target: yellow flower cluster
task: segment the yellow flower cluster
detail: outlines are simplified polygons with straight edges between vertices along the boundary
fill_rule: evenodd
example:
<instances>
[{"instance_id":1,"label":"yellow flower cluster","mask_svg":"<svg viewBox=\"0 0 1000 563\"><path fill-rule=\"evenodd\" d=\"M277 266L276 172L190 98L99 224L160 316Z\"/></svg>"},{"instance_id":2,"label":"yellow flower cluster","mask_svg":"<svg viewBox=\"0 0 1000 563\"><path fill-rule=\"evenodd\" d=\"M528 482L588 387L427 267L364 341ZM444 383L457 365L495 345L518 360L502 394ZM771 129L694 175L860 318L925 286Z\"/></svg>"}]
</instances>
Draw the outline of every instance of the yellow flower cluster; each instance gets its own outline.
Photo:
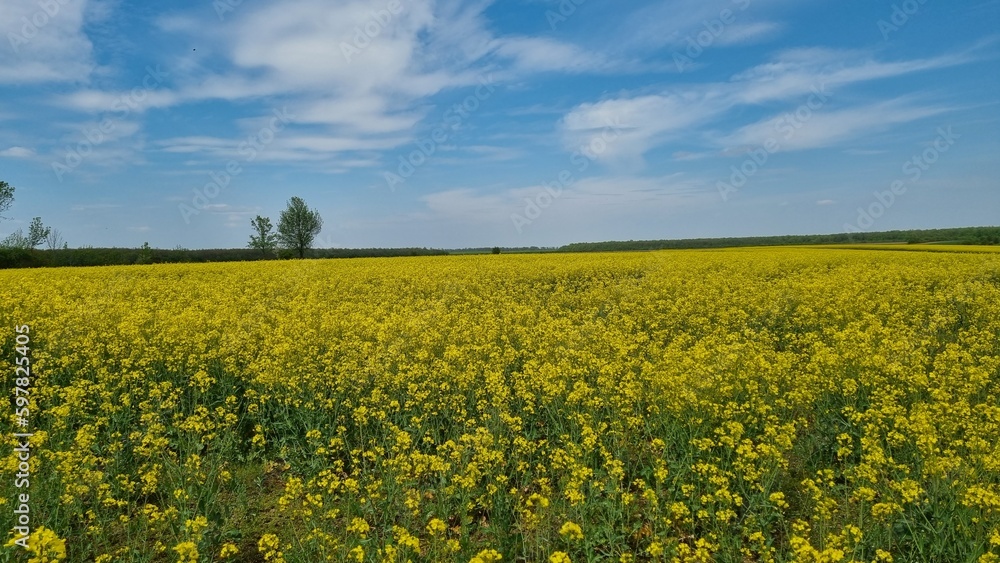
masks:
<instances>
[{"instance_id":1,"label":"yellow flower cluster","mask_svg":"<svg viewBox=\"0 0 1000 563\"><path fill-rule=\"evenodd\" d=\"M28 536L26 552L31 556L26 560L30 563L53 563L65 560L67 556L66 541L60 538L53 530L40 526ZM19 549L20 545L16 543L17 538L12 538L4 547L9 550Z\"/></svg>"},{"instance_id":2,"label":"yellow flower cluster","mask_svg":"<svg viewBox=\"0 0 1000 563\"><path fill-rule=\"evenodd\" d=\"M924 252L821 248L780 248L607 254L472 256L0 271L0 357L12 357L15 325L30 324L32 341L31 437L31 504L33 561L192 561L228 558L273 561L586 561L598 556L610 561L991 561L1000 551L1000 253ZM0 437L0 462L6 475L18 473L17 441ZM0 499L17 499L12 479L4 479Z\"/></svg>"}]
</instances>

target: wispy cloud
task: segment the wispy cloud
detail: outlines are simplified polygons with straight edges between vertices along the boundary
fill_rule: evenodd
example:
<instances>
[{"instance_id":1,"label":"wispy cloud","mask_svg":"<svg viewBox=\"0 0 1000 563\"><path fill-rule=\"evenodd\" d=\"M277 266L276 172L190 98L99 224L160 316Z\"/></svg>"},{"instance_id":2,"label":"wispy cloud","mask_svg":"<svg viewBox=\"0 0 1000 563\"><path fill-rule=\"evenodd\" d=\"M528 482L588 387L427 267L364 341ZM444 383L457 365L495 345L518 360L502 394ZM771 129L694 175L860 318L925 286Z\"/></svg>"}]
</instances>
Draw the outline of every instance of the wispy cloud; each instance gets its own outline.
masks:
<instances>
[{"instance_id":1,"label":"wispy cloud","mask_svg":"<svg viewBox=\"0 0 1000 563\"><path fill-rule=\"evenodd\" d=\"M727 27L724 33L720 35L713 45L722 46L734 46L763 41L773 37L783 30L784 26L778 22L768 21L761 21L743 24L735 24Z\"/></svg>"},{"instance_id":2,"label":"wispy cloud","mask_svg":"<svg viewBox=\"0 0 1000 563\"><path fill-rule=\"evenodd\" d=\"M675 49L686 47L690 40L697 42L698 33L710 33L712 46L733 46L757 41L767 37L773 37L784 26L773 18L775 9L785 3L779 0L674 0L667 2L655 2L630 12L622 12L627 15L619 22L619 41L631 46L641 48L669 47Z\"/></svg>"},{"instance_id":3,"label":"wispy cloud","mask_svg":"<svg viewBox=\"0 0 1000 563\"><path fill-rule=\"evenodd\" d=\"M70 207L71 211L76 212L86 212L107 210L114 209L118 209L124 207L122 204L98 203L92 204L75 204Z\"/></svg>"},{"instance_id":4,"label":"wispy cloud","mask_svg":"<svg viewBox=\"0 0 1000 563\"><path fill-rule=\"evenodd\" d=\"M756 66L737 74L728 82L687 85L673 88L661 93L612 98L598 102L581 104L565 115L559 125L559 131L568 149L585 143L595 128L615 118L620 119L624 134L599 157L605 161L639 163L643 155L654 147L682 137L689 140L701 130L698 141L730 148L753 144L775 135L773 117L741 127L712 140L704 128L737 107L793 102L800 105L800 98L819 92L825 97L827 92L853 84L961 64L970 60L965 54L895 62L884 62L826 49L800 49L783 52L770 62ZM932 106L922 107L899 99L851 108L827 111L813 117L807 132L798 131L785 148L810 148L848 139L855 135L885 126L919 119L940 113L947 108Z\"/></svg>"},{"instance_id":5,"label":"wispy cloud","mask_svg":"<svg viewBox=\"0 0 1000 563\"><path fill-rule=\"evenodd\" d=\"M919 120L949 111L950 107L933 105L917 106L909 99L897 99L889 101L840 110L819 111L810 115L806 122L786 123L779 114L740 128L735 132L718 140L719 144L726 149L763 146L770 138L779 143L782 151L812 149L830 146L886 129L893 125Z\"/></svg>"},{"instance_id":6,"label":"wispy cloud","mask_svg":"<svg viewBox=\"0 0 1000 563\"><path fill-rule=\"evenodd\" d=\"M513 63L512 72L516 74L526 72L547 72L588 73L622 72L621 61L610 61L606 56L596 52L589 52L575 45L543 37L511 37L498 39L494 42L496 54L501 57L511 59Z\"/></svg>"},{"instance_id":7,"label":"wispy cloud","mask_svg":"<svg viewBox=\"0 0 1000 563\"><path fill-rule=\"evenodd\" d=\"M79 0L71 2L53 2L46 5L49 11L38 2L31 0L4 0L0 6L0 84L26 84L52 82L85 82L96 65L93 59L93 45L84 31L88 18L100 13L103 3L95 0Z\"/></svg>"},{"instance_id":8,"label":"wispy cloud","mask_svg":"<svg viewBox=\"0 0 1000 563\"><path fill-rule=\"evenodd\" d=\"M478 86L485 76L495 74L497 80L515 81L530 73L624 72L627 65L615 64L602 55L553 38L495 34L484 14L491 2L473 2L418 0L404 3L402 11L371 29L379 28L376 38L359 37L357 32L372 21L372 7L368 1L354 0L332 4L319 0L292 0L279 4L243 5L227 16L225 27L188 15L173 15L159 19L160 29L173 34L198 38L221 64L205 65L191 63L186 56L170 66L184 69L173 88L151 93L144 107L163 108L211 100L246 101L277 99L295 109L294 132L283 135L267 152L266 159L309 161L346 152L392 149L412 140L421 123L433 114L427 98L451 89ZM162 150L232 157L238 144L223 138L173 138L158 143ZM122 93L86 89L64 96L61 101L68 107L92 111L106 106Z\"/></svg>"},{"instance_id":9,"label":"wispy cloud","mask_svg":"<svg viewBox=\"0 0 1000 563\"><path fill-rule=\"evenodd\" d=\"M14 146L0 151L0 157L16 158L23 159L31 158L35 156L35 152L30 149L18 146Z\"/></svg>"},{"instance_id":10,"label":"wispy cloud","mask_svg":"<svg viewBox=\"0 0 1000 563\"><path fill-rule=\"evenodd\" d=\"M709 181L685 178L677 174L659 177L640 177L636 176L614 177L603 176L584 178L563 190L552 204L552 208L565 214L586 209L602 209L609 205L637 210L649 205L659 207L682 206L703 203L714 197L714 188ZM538 184L496 191L486 191L469 188L460 188L431 193L421 197L427 209L427 219L485 222L506 228L511 228L511 214L521 212L527 201L535 197L546 187Z\"/></svg>"}]
</instances>

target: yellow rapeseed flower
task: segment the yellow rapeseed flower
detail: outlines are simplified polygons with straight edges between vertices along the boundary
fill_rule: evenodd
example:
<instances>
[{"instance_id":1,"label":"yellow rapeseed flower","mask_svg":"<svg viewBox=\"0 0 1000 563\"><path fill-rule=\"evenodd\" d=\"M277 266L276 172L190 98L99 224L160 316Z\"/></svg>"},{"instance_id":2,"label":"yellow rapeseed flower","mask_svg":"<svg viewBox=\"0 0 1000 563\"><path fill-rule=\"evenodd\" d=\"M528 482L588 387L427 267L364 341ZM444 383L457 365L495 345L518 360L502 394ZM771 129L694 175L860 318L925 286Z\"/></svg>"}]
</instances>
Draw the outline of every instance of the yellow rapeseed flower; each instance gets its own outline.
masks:
<instances>
[{"instance_id":1,"label":"yellow rapeseed flower","mask_svg":"<svg viewBox=\"0 0 1000 563\"><path fill-rule=\"evenodd\" d=\"M562 526L559 532L563 537L572 540L581 540L584 536L581 527L577 524L568 520Z\"/></svg>"}]
</instances>

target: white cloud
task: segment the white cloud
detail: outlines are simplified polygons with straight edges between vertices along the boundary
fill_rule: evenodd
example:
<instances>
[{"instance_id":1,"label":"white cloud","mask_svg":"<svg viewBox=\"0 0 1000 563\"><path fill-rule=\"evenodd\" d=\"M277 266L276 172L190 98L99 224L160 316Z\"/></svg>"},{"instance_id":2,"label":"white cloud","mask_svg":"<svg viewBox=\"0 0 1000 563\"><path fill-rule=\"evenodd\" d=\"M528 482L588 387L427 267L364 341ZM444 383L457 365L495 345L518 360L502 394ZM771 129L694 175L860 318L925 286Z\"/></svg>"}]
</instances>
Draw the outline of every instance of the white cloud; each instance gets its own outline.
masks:
<instances>
[{"instance_id":1,"label":"white cloud","mask_svg":"<svg viewBox=\"0 0 1000 563\"><path fill-rule=\"evenodd\" d=\"M466 221L480 221L486 219L496 221L504 218L504 212L510 201L510 194L500 195L481 194L472 189L462 188L433 193L426 195L421 198L432 215L450 219L460 219Z\"/></svg>"},{"instance_id":2,"label":"white cloud","mask_svg":"<svg viewBox=\"0 0 1000 563\"><path fill-rule=\"evenodd\" d=\"M559 127L567 149L574 150L589 146L610 124L618 124L619 136L607 144L607 148L595 156L601 160L616 162L635 162L652 146L668 138L689 130L728 109L729 105L724 99L695 92L682 92L605 100L601 102L582 104L567 114L560 123Z\"/></svg>"},{"instance_id":3,"label":"white cloud","mask_svg":"<svg viewBox=\"0 0 1000 563\"><path fill-rule=\"evenodd\" d=\"M950 55L931 58L892 62L878 62L862 52L815 48L788 50L778 55L773 61L753 67L734 76L730 83L734 103L759 104L808 94L815 89L834 89L856 83L899 76L912 73L947 67L969 62L969 57L965 55Z\"/></svg>"},{"instance_id":4,"label":"white cloud","mask_svg":"<svg viewBox=\"0 0 1000 563\"><path fill-rule=\"evenodd\" d=\"M65 125L71 132L64 140L74 143L83 140L89 135L100 140L97 144L101 145L132 137L141 131L141 124L134 120L113 120L107 121L88 121Z\"/></svg>"},{"instance_id":5,"label":"white cloud","mask_svg":"<svg viewBox=\"0 0 1000 563\"><path fill-rule=\"evenodd\" d=\"M81 82L86 80L95 66L92 55L93 47L83 30L88 16L88 9L103 5L93 0L73 0L62 2L52 2L51 14L44 9L41 4L32 0L4 0L0 5L0 40L7 44L0 47L0 83L26 84L48 82Z\"/></svg>"},{"instance_id":6,"label":"white cloud","mask_svg":"<svg viewBox=\"0 0 1000 563\"><path fill-rule=\"evenodd\" d=\"M166 153L188 153L207 159L207 163L222 162L234 159L240 162L252 160L260 162L271 161L330 161L332 153L338 156L332 163L347 167L370 166L376 161L339 154L360 151L376 151L392 149L405 143L409 140L402 136L374 137L306 134L281 131L276 133L272 142L255 148L247 144L246 137L236 139L201 136L172 138L159 141L155 144Z\"/></svg>"},{"instance_id":7,"label":"white cloud","mask_svg":"<svg viewBox=\"0 0 1000 563\"><path fill-rule=\"evenodd\" d=\"M581 214L591 214L596 211L614 213L648 212L652 209L670 210L717 201L717 196L710 182L692 179L677 174L663 177L648 177L626 176L584 178L562 189L542 213L562 216L563 220ZM532 185L491 192L466 188L452 189L426 195L421 198L428 210L420 217L426 220L482 224L492 228L515 229L511 214L523 213L528 200L533 200L543 193L549 193L544 185Z\"/></svg>"},{"instance_id":8,"label":"white cloud","mask_svg":"<svg viewBox=\"0 0 1000 563\"><path fill-rule=\"evenodd\" d=\"M473 89L495 73L497 81L516 81L531 73L621 72L638 66L609 62L604 56L552 38L497 35L484 13L493 1L405 0L395 15L367 0L348 0L332 3L322 0L289 0L278 3L244 3L225 15L225 26L199 11L162 16L156 23L161 31L198 45L197 51L178 55L162 64L171 81L148 89L133 112L138 115L148 110L214 100L287 105L295 116L292 125L266 153L265 159L312 161L350 152L391 149L412 140L428 117L440 115L427 99L446 90L465 87ZM94 114L117 109L133 89L127 85L116 89L82 88L52 99L55 106ZM160 147L171 152L203 152L232 158L240 141L217 138L202 144L169 139ZM358 155L342 155L349 161Z\"/></svg>"},{"instance_id":9,"label":"white cloud","mask_svg":"<svg viewBox=\"0 0 1000 563\"><path fill-rule=\"evenodd\" d=\"M644 48L669 46L680 52L693 41L697 42L699 33L704 39L700 42L708 48L729 46L755 42L773 36L782 28L782 24L770 19L771 7L785 3L781 0L672 0L652 3L633 12L623 19L620 28L621 42L634 47Z\"/></svg>"},{"instance_id":10,"label":"white cloud","mask_svg":"<svg viewBox=\"0 0 1000 563\"><path fill-rule=\"evenodd\" d=\"M908 104L905 100L894 100L886 102L840 110L820 110L803 113L807 119L793 118L777 115L743 127L719 141L727 149L742 147L761 147L769 140L777 142L781 151L801 150L825 147L889 128L893 125L909 122L939 114L949 110L944 107L919 107Z\"/></svg>"},{"instance_id":11,"label":"white cloud","mask_svg":"<svg viewBox=\"0 0 1000 563\"><path fill-rule=\"evenodd\" d=\"M205 211L210 214L223 217L223 225L228 228L233 228L248 227L251 218L260 213L260 209L256 207L237 206L226 204L212 204L205 206Z\"/></svg>"},{"instance_id":12,"label":"white cloud","mask_svg":"<svg viewBox=\"0 0 1000 563\"><path fill-rule=\"evenodd\" d=\"M91 89L83 89L53 98L53 105L63 108L76 110L88 113L109 113L113 115L124 114L140 114L150 109L168 107L176 103L179 99L176 93L164 90L143 89L141 83L136 85L138 98L131 89L119 91L106 91Z\"/></svg>"},{"instance_id":13,"label":"white cloud","mask_svg":"<svg viewBox=\"0 0 1000 563\"><path fill-rule=\"evenodd\" d=\"M274 144L261 152L263 159L318 160L343 152L391 149L410 140L417 125L432 111L425 99L448 88L477 85L487 67L475 61L490 52L493 40L481 13L488 3L422 0L405 1L399 14L377 13L369 1L353 0L331 4L321 0L292 0L278 4L243 4L227 16L224 28L194 17L173 17L159 21L164 30L199 38L228 65L215 65L212 70L181 61L177 65L191 68L175 91L162 93L152 104L180 104L205 100L250 101L270 98L288 106L294 117L290 130L281 132ZM240 140L212 139L171 139L161 145L170 152L204 152L233 157Z\"/></svg>"},{"instance_id":14,"label":"white cloud","mask_svg":"<svg viewBox=\"0 0 1000 563\"><path fill-rule=\"evenodd\" d=\"M719 36L712 45L725 46L730 46L741 45L763 41L776 35L783 29L782 25L776 22L764 21L741 24L734 24L727 27L724 33Z\"/></svg>"},{"instance_id":15,"label":"white cloud","mask_svg":"<svg viewBox=\"0 0 1000 563\"><path fill-rule=\"evenodd\" d=\"M400 112L394 112L385 99L373 96L352 98L334 102L327 100L316 100L307 102L296 111L296 120L301 123L340 125L355 131L377 134L409 130L425 117L426 111L415 110Z\"/></svg>"},{"instance_id":16,"label":"white cloud","mask_svg":"<svg viewBox=\"0 0 1000 563\"><path fill-rule=\"evenodd\" d=\"M666 142L680 138L690 139L706 126L736 107L790 102L803 103L806 97L819 95L824 105L841 88L856 83L960 64L969 60L964 56L951 56L886 63L860 57L856 52L850 57L839 51L820 49L803 49L783 52L774 60L737 74L730 82L685 85L657 94L627 95L598 102L580 104L565 115L557 127L565 145L570 150L587 143L597 128L616 119L620 120L624 133L597 158L606 162L638 165L647 151ZM787 148L810 148L844 140L864 132L941 113L942 108L923 108L897 102L835 111L829 109L813 112L809 131L798 131ZM773 118L747 126L716 141L728 149L756 143L774 134Z\"/></svg>"},{"instance_id":17,"label":"white cloud","mask_svg":"<svg viewBox=\"0 0 1000 563\"><path fill-rule=\"evenodd\" d=\"M35 157L35 152L30 149L18 146L14 146L0 151L0 157L18 158L25 159Z\"/></svg>"},{"instance_id":18,"label":"white cloud","mask_svg":"<svg viewBox=\"0 0 1000 563\"><path fill-rule=\"evenodd\" d=\"M495 42L497 55L514 60L514 71L543 72L557 71L564 72L589 72L613 70L615 66L603 56L597 53L592 53L574 45L542 37L514 37L500 39Z\"/></svg>"}]
</instances>

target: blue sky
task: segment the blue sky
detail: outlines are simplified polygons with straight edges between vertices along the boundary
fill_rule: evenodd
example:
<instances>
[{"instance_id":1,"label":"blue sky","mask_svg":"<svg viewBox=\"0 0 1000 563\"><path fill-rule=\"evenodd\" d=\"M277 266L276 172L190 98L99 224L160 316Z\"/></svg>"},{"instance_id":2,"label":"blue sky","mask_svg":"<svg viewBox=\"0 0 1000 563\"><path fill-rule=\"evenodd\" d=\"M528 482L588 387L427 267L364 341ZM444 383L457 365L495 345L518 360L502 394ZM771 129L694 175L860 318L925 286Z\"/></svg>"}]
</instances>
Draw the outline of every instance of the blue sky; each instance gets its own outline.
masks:
<instances>
[{"instance_id":1,"label":"blue sky","mask_svg":"<svg viewBox=\"0 0 1000 563\"><path fill-rule=\"evenodd\" d=\"M177 0L167 3L120 0L3 0L0 11L0 178L17 187L17 200L0 226L0 235L25 227L34 215L61 231L70 246L243 247L254 215L276 217L290 196L301 196L326 222L317 247L397 247L550 246L582 241L821 233L1000 224L1000 98L1000 0L817 1L747 0L598 1L308 0Z\"/></svg>"}]
</instances>

